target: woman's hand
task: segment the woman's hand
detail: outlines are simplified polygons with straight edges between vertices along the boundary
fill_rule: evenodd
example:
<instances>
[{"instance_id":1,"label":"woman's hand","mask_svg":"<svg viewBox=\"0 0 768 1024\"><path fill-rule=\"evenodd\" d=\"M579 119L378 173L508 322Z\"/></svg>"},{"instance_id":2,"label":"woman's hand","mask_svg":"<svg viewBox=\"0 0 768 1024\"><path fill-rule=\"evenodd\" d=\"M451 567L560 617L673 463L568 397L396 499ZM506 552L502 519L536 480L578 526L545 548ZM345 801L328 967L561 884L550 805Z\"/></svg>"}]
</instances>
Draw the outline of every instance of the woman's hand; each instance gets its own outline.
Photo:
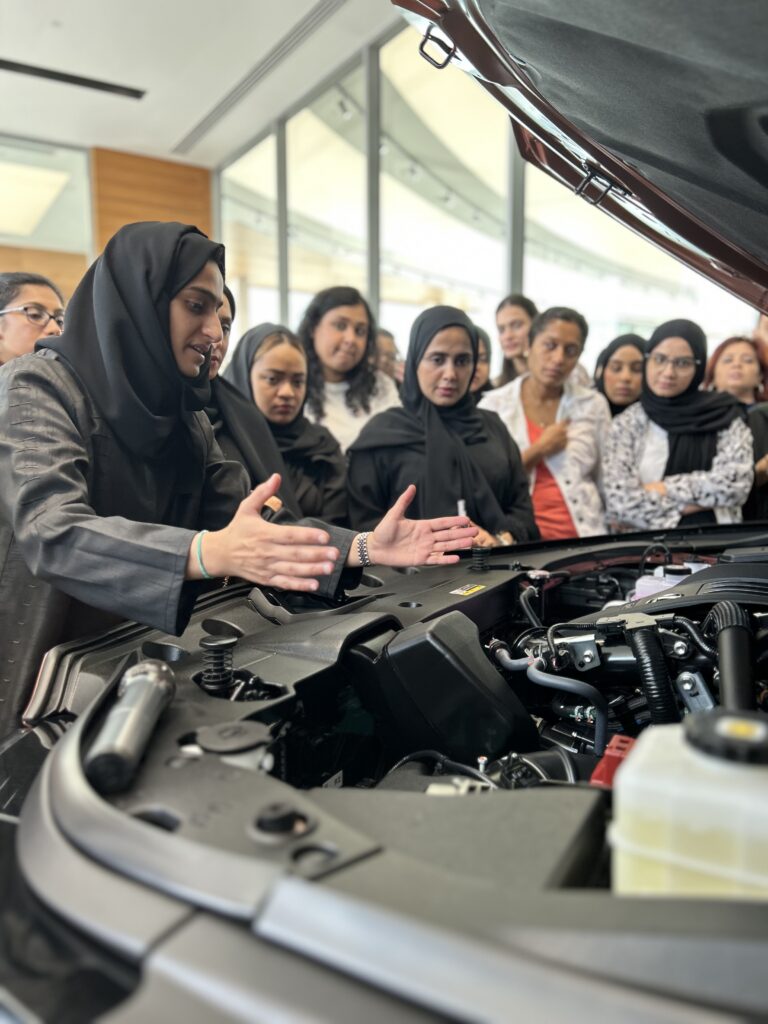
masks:
<instances>
[{"instance_id":1,"label":"woman's hand","mask_svg":"<svg viewBox=\"0 0 768 1024\"><path fill-rule=\"evenodd\" d=\"M562 451L567 446L569 420L564 420L551 424L544 428L538 440L532 444L521 453L524 468L528 473L541 461Z\"/></svg>"},{"instance_id":2,"label":"woman's hand","mask_svg":"<svg viewBox=\"0 0 768 1024\"><path fill-rule=\"evenodd\" d=\"M570 421L564 420L549 425L543 429L541 434L536 444L542 456L547 457L558 453L566 447L568 439L568 427Z\"/></svg>"},{"instance_id":3,"label":"woman's hand","mask_svg":"<svg viewBox=\"0 0 768 1024\"><path fill-rule=\"evenodd\" d=\"M446 517L429 520L410 520L405 518L405 513L416 493L416 486L411 483L368 537L368 552L373 564L403 567L430 564L447 564L457 562L459 556L445 553L471 547L478 532L477 527L471 525L465 516ZM348 564L360 565L357 555L357 545L353 543Z\"/></svg>"},{"instance_id":4,"label":"woman's hand","mask_svg":"<svg viewBox=\"0 0 768 1024\"><path fill-rule=\"evenodd\" d=\"M265 504L278 490L282 478L275 473L241 502L233 519L223 530L203 534L201 542L202 562L209 575L215 577L238 576L254 583L298 591L316 591L318 587L317 577L331 574L339 555L338 549L330 546L328 533L313 528L279 525L265 521L261 513ZM202 579L197 558L198 534L193 541L188 557L186 578Z\"/></svg>"},{"instance_id":5,"label":"woman's hand","mask_svg":"<svg viewBox=\"0 0 768 1024\"><path fill-rule=\"evenodd\" d=\"M478 525L470 521L471 525L475 526L477 530L477 534L472 543L472 547L494 547L500 545L500 541L495 537Z\"/></svg>"},{"instance_id":6,"label":"woman's hand","mask_svg":"<svg viewBox=\"0 0 768 1024\"><path fill-rule=\"evenodd\" d=\"M768 481L768 453L759 459L755 464L755 482L756 486L764 486Z\"/></svg>"},{"instance_id":7,"label":"woman's hand","mask_svg":"<svg viewBox=\"0 0 768 1024\"><path fill-rule=\"evenodd\" d=\"M663 497L667 496L667 491L665 483L662 481L655 481L643 485L645 490L649 492L656 493Z\"/></svg>"}]
</instances>

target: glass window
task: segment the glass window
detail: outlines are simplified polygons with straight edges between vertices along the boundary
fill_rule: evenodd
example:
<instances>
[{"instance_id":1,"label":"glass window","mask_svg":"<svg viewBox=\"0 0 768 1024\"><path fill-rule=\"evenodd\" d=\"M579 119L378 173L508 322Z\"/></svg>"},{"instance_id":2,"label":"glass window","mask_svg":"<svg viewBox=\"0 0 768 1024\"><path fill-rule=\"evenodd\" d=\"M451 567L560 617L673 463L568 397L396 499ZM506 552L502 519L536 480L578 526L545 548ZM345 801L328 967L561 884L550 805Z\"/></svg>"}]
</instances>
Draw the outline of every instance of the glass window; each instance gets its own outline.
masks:
<instances>
[{"instance_id":1,"label":"glass window","mask_svg":"<svg viewBox=\"0 0 768 1024\"><path fill-rule=\"evenodd\" d=\"M656 326L669 319L683 317L698 321L707 334L711 349L724 338L735 333L752 333L756 312L578 197L537 169L526 164L524 289L540 309L555 305L571 306L584 314L590 327L583 364L591 372L600 349L620 333L635 332L647 338Z\"/></svg>"},{"instance_id":2,"label":"glass window","mask_svg":"<svg viewBox=\"0 0 768 1024\"><path fill-rule=\"evenodd\" d=\"M221 173L222 238L226 248L227 282L235 297L238 309L232 337L236 340L251 327L266 321L279 322L279 300L277 234L277 199L276 138L269 135Z\"/></svg>"},{"instance_id":3,"label":"glass window","mask_svg":"<svg viewBox=\"0 0 768 1024\"><path fill-rule=\"evenodd\" d=\"M438 72L418 54L419 33L408 27L380 49L381 85L381 324L395 334L401 352L405 352L411 322L422 309L435 304L456 304L493 335L495 306L506 290L506 200L509 125L503 109L466 73L450 66Z\"/></svg>"},{"instance_id":4,"label":"glass window","mask_svg":"<svg viewBox=\"0 0 768 1024\"><path fill-rule=\"evenodd\" d=\"M23 271L42 274L52 279L68 299L85 271L92 254L91 204L87 153L81 150L0 136L0 197L13 196L13 201L0 203L0 272Z\"/></svg>"},{"instance_id":5,"label":"glass window","mask_svg":"<svg viewBox=\"0 0 768 1024\"><path fill-rule=\"evenodd\" d=\"M289 267L289 316L292 327L296 327L308 302L317 291L333 285L352 285L365 294L367 282L366 154L364 78L362 68L357 67L288 121L286 129Z\"/></svg>"}]
</instances>

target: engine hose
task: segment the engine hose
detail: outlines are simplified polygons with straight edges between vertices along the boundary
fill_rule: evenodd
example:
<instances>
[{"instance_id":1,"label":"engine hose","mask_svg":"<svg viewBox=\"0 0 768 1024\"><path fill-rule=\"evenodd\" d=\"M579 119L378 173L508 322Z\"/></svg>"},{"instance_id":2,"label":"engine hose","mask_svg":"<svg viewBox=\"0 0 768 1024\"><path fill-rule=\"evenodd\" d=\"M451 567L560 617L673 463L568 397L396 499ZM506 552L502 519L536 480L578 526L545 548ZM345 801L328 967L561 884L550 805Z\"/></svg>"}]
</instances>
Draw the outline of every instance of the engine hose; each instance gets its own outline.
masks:
<instances>
[{"instance_id":1,"label":"engine hose","mask_svg":"<svg viewBox=\"0 0 768 1024\"><path fill-rule=\"evenodd\" d=\"M693 621L683 616L675 615L673 622L675 626L682 626L699 650L711 660L715 660L718 653L716 649L708 643Z\"/></svg>"},{"instance_id":2,"label":"engine hose","mask_svg":"<svg viewBox=\"0 0 768 1024\"><path fill-rule=\"evenodd\" d=\"M533 598L538 596L538 591L536 587L530 586L521 589L519 596L519 602L521 609L529 623L535 627L542 627L543 623L532 606L532 602Z\"/></svg>"},{"instance_id":3,"label":"engine hose","mask_svg":"<svg viewBox=\"0 0 768 1024\"><path fill-rule=\"evenodd\" d=\"M654 631L648 627L626 631L626 638L638 664L643 688L651 718L651 724L665 724L678 722L680 718L660 641Z\"/></svg>"},{"instance_id":4,"label":"engine hose","mask_svg":"<svg viewBox=\"0 0 768 1024\"><path fill-rule=\"evenodd\" d=\"M527 656L522 658L513 658L509 650L503 646L496 646L493 650L494 656L503 669L510 671L527 671L530 664L530 660Z\"/></svg>"},{"instance_id":5,"label":"engine hose","mask_svg":"<svg viewBox=\"0 0 768 1024\"><path fill-rule=\"evenodd\" d=\"M603 756L607 740L609 707L605 697L594 687L584 681L544 671L542 667L544 663L540 658L527 668L528 680L551 689L555 689L578 695L595 708L595 722L594 751L596 755Z\"/></svg>"},{"instance_id":6,"label":"engine hose","mask_svg":"<svg viewBox=\"0 0 768 1024\"><path fill-rule=\"evenodd\" d=\"M703 627L713 627L717 637L720 681L720 701L723 707L732 710L755 710L756 704L752 658L752 631L748 613L737 602L723 601L713 606L704 622Z\"/></svg>"}]
</instances>

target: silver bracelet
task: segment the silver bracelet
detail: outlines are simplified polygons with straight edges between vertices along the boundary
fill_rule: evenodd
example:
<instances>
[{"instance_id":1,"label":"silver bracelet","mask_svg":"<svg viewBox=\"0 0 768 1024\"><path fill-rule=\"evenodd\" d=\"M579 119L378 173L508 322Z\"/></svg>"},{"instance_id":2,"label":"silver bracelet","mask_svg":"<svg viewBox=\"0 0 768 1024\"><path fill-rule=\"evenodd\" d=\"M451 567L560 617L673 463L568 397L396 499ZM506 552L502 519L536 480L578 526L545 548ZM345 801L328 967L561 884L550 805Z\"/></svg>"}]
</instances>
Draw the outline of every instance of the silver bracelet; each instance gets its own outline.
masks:
<instances>
[{"instance_id":1,"label":"silver bracelet","mask_svg":"<svg viewBox=\"0 0 768 1024\"><path fill-rule=\"evenodd\" d=\"M364 533L359 533L356 540L358 557L362 567L367 567L372 564L368 549L368 542L369 532L362 532Z\"/></svg>"}]
</instances>

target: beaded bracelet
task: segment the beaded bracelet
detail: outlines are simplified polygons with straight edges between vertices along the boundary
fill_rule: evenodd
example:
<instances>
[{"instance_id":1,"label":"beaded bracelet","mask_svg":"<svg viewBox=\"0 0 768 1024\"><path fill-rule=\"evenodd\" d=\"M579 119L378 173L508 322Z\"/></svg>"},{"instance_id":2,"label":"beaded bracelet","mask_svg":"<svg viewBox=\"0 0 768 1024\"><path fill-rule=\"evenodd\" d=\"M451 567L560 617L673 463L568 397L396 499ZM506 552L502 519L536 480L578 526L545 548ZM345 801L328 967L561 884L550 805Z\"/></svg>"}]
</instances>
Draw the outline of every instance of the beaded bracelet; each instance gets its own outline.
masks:
<instances>
[{"instance_id":1,"label":"beaded bracelet","mask_svg":"<svg viewBox=\"0 0 768 1024\"><path fill-rule=\"evenodd\" d=\"M204 534L208 533L210 531L203 529L198 533L196 541L196 554L198 566L202 576L205 579L212 579L213 577L205 568L202 557L202 542Z\"/></svg>"},{"instance_id":2,"label":"beaded bracelet","mask_svg":"<svg viewBox=\"0 0 768 1024\"><path fill-rule=\"evenodd\" d=\"M362 567L367 567L372 564L368 549L368 542L369 532L364 532L357 535L357 552Z\"/></svg>"}]
</instances>

